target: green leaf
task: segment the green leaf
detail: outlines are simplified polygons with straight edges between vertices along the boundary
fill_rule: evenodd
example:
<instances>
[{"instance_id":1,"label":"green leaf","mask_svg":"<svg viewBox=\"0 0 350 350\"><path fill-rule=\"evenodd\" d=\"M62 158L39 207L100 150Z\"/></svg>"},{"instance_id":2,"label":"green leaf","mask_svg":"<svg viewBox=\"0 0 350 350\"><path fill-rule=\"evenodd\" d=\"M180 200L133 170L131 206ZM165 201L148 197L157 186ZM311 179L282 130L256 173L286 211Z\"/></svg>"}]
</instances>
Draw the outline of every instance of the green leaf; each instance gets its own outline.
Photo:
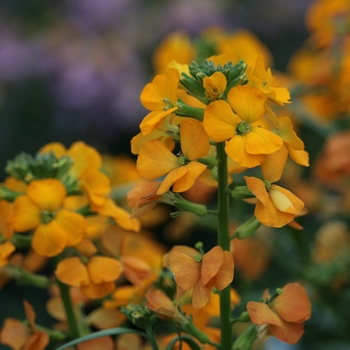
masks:
<instances>
[{"instance_id":1,"label":"green leaf","mask_svg":"<svg viewBox=\"0 0 350 350\"><path fill-rule=\"evenodd\" d=\"M113 335L128 334L128 333L133 334L137 334L144 337L147 337L145 333L135 330L129 328L125 328L119 327L121 328L116 328L104 330L97 332L92 333L88 335L74 340L56 349L58 350L62 350L69 347L86 341L105 336Z\"/></svg>"},{"instance_id":2,"label":"green leaf","mask_svg":"<svg viewBox=\"0 0 350 350\"><path fill-rule=\"evenodd\" d=\"M167 345L166 350L173 350L173 347L177 341L181 339L182 341L187 343L191 348L193 350L201 350L201 348L191 337L187 336L180 336L182 337L177 337L171 340L171 342ZM59 350L58 348L57 350Z\"/></svg>"}]
</instances>

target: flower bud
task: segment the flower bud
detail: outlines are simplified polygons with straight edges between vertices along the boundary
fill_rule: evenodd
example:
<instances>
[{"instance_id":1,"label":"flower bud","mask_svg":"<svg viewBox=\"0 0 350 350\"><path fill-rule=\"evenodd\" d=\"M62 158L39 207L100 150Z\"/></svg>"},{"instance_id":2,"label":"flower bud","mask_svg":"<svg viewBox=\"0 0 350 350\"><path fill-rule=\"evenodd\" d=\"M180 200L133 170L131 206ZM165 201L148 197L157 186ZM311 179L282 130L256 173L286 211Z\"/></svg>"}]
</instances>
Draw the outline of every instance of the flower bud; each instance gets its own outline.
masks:
<instances>
[{"instance_id":1,"label":"flower bud","mask_svg":"<svg viewBox=\"0 0 350 350\"><path fill-rule=\"evenodd\" d=\"M232 350L250 350L257 337L257 327L254 325L250 325L244 332L240 334L236 340L233 345Z\"/></svg>"},{"instance_id":2,"label":"flower bud","mask_svg":"<svg viewBox=\"0 0 350 350\"><path fill-rule=\"evenodd\" d=\"M234 233L234 237L236 237L240 239L246 238L253 234L260 226L261 225L259 221L257 220L255 216L252 216L249 220L244 223L237 228Z\"/></svg>"}]
</instances>

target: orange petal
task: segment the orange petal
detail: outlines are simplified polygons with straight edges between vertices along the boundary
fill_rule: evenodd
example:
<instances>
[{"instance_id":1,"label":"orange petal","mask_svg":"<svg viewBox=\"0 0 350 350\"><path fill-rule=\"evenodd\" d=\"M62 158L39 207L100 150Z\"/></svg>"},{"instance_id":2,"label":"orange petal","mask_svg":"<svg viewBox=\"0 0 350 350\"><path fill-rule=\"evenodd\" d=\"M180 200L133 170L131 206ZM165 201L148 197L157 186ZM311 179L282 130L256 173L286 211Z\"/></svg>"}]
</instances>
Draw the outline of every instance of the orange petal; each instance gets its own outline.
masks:
<instances>
[{"instance_id":1,"label":"orange petal","mask_svg":"<svg viewBox=\"0 0 350 350\"><path fill-rule=\"evenodd\" d=\"M34 233L32 241L32 247L37 254L47 257L52 257L57 255L62 252L67 245L68 239L66 232L59 226L56 220L52 220L49 224L42 224L38 226Z\"/></svg>"},{"instance_id":2,"label":"orange petal","mask_svg":"<svg viewBox=\"0 0 350 350\"><path fill-rule=\"evenodd\" d=\"M311 317L311 305L305 288L298 283L291 283L286 285L283 289L284 293L275 298L270 305L280 316L284 320L288 322L292 322L297 323L305 321Z\"/></svg>"},{"instance_id":3,"label":"orange petal","mask_svg":"<svg viewBox=\"0 0 350 350\"><path fill-rule=\"evenodd\" d=\"M143 145L140 150L137 162L137 168L139 172L142 177L148 180L154 180L162 176L168 174L172 170L181 167L178 158L161 142L157 140L150 140Z\"/></svg>"},{"instance_id":4,"label":"orange petal","mask_svg":"<svg viewBox=\"0 0 350 350\"><path fill-rule=\"evenodd\" d=\"M293 127L290 118L286 117L281 117L279 118L278 119L279 123L278 128L276 132L283 140L288 145L295 150L302 150L304 149L304 145L303 141L299 138L293 129Z\"/></svg>"},{"instance_id":5,"label":"orange petal","mask_svg":"<svg viewBox=\"0 0 350 350\"><path fill-rule=\"evenodd\" d=\"M303 150L296 150L287 145L285 146L287 147L289 154L290 158L296 162L296 163L307 167L310 165L309 162L309 153Z\"/></svg>"},{"instance_id":6,"label":"orange petal","mask_svg":"<svg viewBox=\"0 0 350 350\"><path fill-rule=\"evenodd\" d=\"M277 135L263 128L255 126L251 126L250 131L246 135L245 149L247 153L256 155L261 154L270 154L275 152L283 146L283 140Z\"/></svg>"},{"instance_id":7,"label":"orange petal","mask_svg":"<svg viewBox=\"0 0 350 350\"><path fill-rule=\"evenodd\" d=\"M282 212L277 210L270 199L265 206L259 201L256 204L254 214L260 223L268 227L272 227L279 228L284 226L290 222L294 219L294 215L289 213Z\"/></svg>"},{"instance_id":8,"label":"orange petal","mask_svg":"<svg viewBox=\"0 0 350 350\"><path fill-rule=\"evenodd\" d=\"M86 341L77 345L77 349L80 350L102 350L100 349L109 350L114 350L115 346L114 342L112 338L108 336L104 336L98 338Z\"/></svg>"},{"instance_id":9,"label":"orange petal","mask_svg":"<svg viewBox=\"0 0 350 350\"><path fill-rule=\"evenodd\" d=\"M206 132L213 141L217 142L221 142L229 139L235 135L237 126L241 119L233 112L231 108L226 102L222 100L218 100L208 105L205 110L203 124L204 128Z\"/></svg>"},{"instance_id":10,"label":"orange petal","mask_svg":"<svg viewBox=\"0 0 350 350\"><path fill-rule=\"evenodd\" d=\"M39 225L41 220L41 212L40 208L33 203L27 196L21 196L17 197L14 203L13 213L13 217L14 229L19 232L24 232L33 229Z\"/></svg>"},{"instance_id":11,"label":"orange petal","mask_svg":"<svg viewBox=\"0 0 350 350\"><path fill-rule=\"evenodd\" d=\"M115 259L107 257L99 256L93 256L89 261L86 266L90 277L93 283L98 284L105 282L110 282L116 280L121 274L123 269L119 261Z\"/></svg>"},{"instance_id":12,"label":"orange petal","mask_svg":"<svg viewBox=\"0 0 350 350\"><path fill-rule=\"evenodd\" d=\"M222 247L218 246L213 247L210 251L203 255L202 259L201 274L201 280L204 285L206 285L218 272L223 263L224 259Z\"/></svg>"},{"instance_id":13,"label":"orange petal","mask_svg":"<svg viewBox=\"0 0 350 350\"><path fill-rule=\"evenodd\" d=\"M182 167L173 170L169 172L169 173L165 178L159 188L157 192L158 196L159 195L166 193L174 183L183 177L188 171L188 167L186 166L180 166ZM188 184L185 181L184 185L185 189ZM181 192L182 188L183 187L179 186L178 186Z\"/></svg>"},{"instance_id":14,"label":"orange petal","mask_svg":"<svg viewBox=\"0 0 350 350\"><path fill-rule=\"evenodd\" d=\"M179 287L184 290L188 290L192 288L196 282L201 277L200 268L200 263L196 262L193 257L185 253L179 251L173 250L169 254L169 261L170 267L174 275L175 280Z\"/></svg>"},{"instance_id":15,"label":"orange petal","mask_svg":"<svg viewBox=\"0 0 350 350\"><path fill-rule=\"evenodd\" d=\"M28 327L23 324L23 323L16 319L10 318L6 318L2 327L0 335L1 337L1 343L7 345L11 348L15 350L20 350L30 336L30 331Z\"/></svg>"},{"instance_id":16,"label":"orange petal","mask_svg":"<svg viewBox=\"0 0 350 350\"><path fill-rule=\"evenodd\" d=\"M53 153L57 159L60 158L66 154L66 149L64 145L58 142L51 142L53 143L49 143L42 147L38 152L40 154L45 153L50 154L48 153Z\"/></svg>"},{"instance_id":17,"label":"orange petal","mask_svg":"<svg viewBox=\"0 0 350 350\"><path fill-rule=\"evenodd\" d=\"M240 135L236 134L227 143L225 149L227 155L240 165L243 167L251 168L260 165L263 159L262 155L258 154L250 154L246 152L245 144L247 139L247 135Z\"/></svg>"},{"instance_id":18,"label":"orange petal","mask_svg":"<svg viewBox=\"0 0 350 350\"><path fill-rule=\"evenodd\" d=\"M263 161L261 165L261 169L265 180L269 180L271 183L276 182L281 178L288 155L288 152L285 147L281 147L279 150L271 154L263 156Z\"/></svg>"},{"instance_id":19,"label":"orange petal","mask_svg":"<svg viewBox=\"0 0 350 350\"><path fill-rule=\"evenodd\" d=\"M294 344L298 342L302 336L304 332L304 324L302 323L289 323L282 320L282 325L280 326L270 325L269 327L271 334L277 338L278 339L289 344Z\"/></svg>"},{"instance_id":20,"label":"orange petal","mask_svg":"<svg viewBox=\"0 0 350 350\"><path fill-rule=\"evenodd\" d=\"M223 263L218 272L216 276L216 281L215 285L216 289L220 291L227 287L233 280L234 274L234 262L233 257L231 252L227 251L223 251Z\"/></svg>"},{"instance_id":21,"label":"orange petal","mask_svg":"<svg viewBox=\"0 0 350 350\"><path fill-rule=\"evenodd\" d=\"M250 124L258 120L265 112L264 103L265 105L266 98L261 92L260 90L252 86L247 85L241 86L240 85L231 89L228 94L227 98L228 102L231 107L240 118Z\"/></svg>"},{"instance_id":22,"label":"orange petal","mask_svg":"<svg viewBox=\"0 0 350 350\"><path fill-rule=\"evenodd\" d=\"M269 324L280 326L282 325L282 321L275 312L274 313L271 309L267 304L253 301L247 303L247 310L249 314L250 318L252 322L258 325Z\"/></svg>"},{"instance_id":23,"label":"orange petal","mask_svg":"<svg viewBox=\"0 0 350 350\"><path fill-rule=\"evenodd\" d=\"M174 182L173 191L174 192L182 192L187 190L191 188L194 184L196 180L207 168L207 166L201 163L194 161L193 161L184 166L187 170L187 172L180 178Z\"/></svg>"},{"instance_id":24,"label":"orange petal","mask_svg":"<svg viewBox=\"0 0 350 350\"><path fill-rule=\"evenodd\" d=\"M1 244L0 245L0 267L1 267L7 264L10 256L16 249L16 247L9 241L8 241Z\"/></svg>"},{"instance_id":25,"label":"orange petal","mask_svg":"<svg viewBox=\"0 0 350 350\"><path fill-rule=\"evenodd\" d=\"M200 279L195 282L192 295L192 306L197 309L197 308L201 308L205 306L208 302L209 304L211 292L215 282L215 278L213 278L213 280L208 282L206 285L203 285Z\"/></svg>"},{"instance_id":26,"label":"orange petal","mask_svg":"<svg viewBox=\"0 0 350 350\"><path fill-rule=\"evenodd\" d=\"M86 224L85 219L82 215L63 209L58 212L54 220L57 225L66 233L67 239L66 246L72 246L79 243L82 240L85 229Z\"/></svg>"},{"instance_id":27,"label":"orange petal","mask_svg":"<svg viewBox=\"0 0 350 350\"><path fill-rule=\"evenodd\" d=\"M184 155L190 160L194 160L203 157L207 156L210 148L209 138L205 131L201 122L197 120L193 119L184 119L180 126L180 134L181 148Z\"/></svg>"},{"instance_id":28,"label":"orange petal","mask_svg":"<svg viewBox=\"0 0 350 350\"><path fill-rule=\"evenodd\" d=\"M93 310L85 319L88 324L93 326L99 329L105 329L112 328L120 326L123 321L125 320L125 316L120 312L118 310L112 309L108 310L104 308L101 307Z\"/></svg>"},{"instance_id":29,"label":"orange petal","mask_svg":"<svg viewBox=\"0 0 350 350\"><path fill-rule=\"evenodd\" d=\"M244 176L244 178L249 189L263 205L263 206L267 206L270 200L263 181L259 179L254 177Z\"/></svg>"},{"instance_id":30,"label":"orange petal","mask_svg":"<svg viewBox=\"0 0 350 350\"><path fill-rule=\"evenodd\" d=\"M89 202L95 205L99 206L104 204L107 196L111 190L111 186L110 179L103 173L97 170L92 170L90 171L85 171L81 177L81 182L80 186L82 190L88 198Z\"/></svg>"},{"instance_id":31,"label":"orange petal","mask_svg":"<svg viewBox=\"0 0 350 350\"><path fill-rule=\"evenodd\" d=\"M75 287L80 287L83 285L89 284L90 282L86 267L81 261L78 257L68 258L63 260L58 263L55 272L56 277L62 282L68 285Z\"/></svg>"},{"instance_id":32,"label":"orange petal","mask_svg":"<svg viewBox=\"0 0 350 350\"><path fill-rule=\"evenodd\" d=\"M99 299L104 297L111 293L115 288L115 283L113 282L106 282L98 284L90 283L91 284L81 286L81 292L88 297L92 299Z\"/></svg>"},{"instance_id":33,"label":"orange petal","mask_svg":"<svg viewBox=\"0 0 350 350\"><path fill-rule=\"evenodd\" d=\"M66 190L63 184L59 181L55 179L44 179L32 181L28 186L27 189L27 195L29 199L41 209L49 211L57 211L61 206L66 195Z\"/></svg>"},{"instance_id":34,"label":"orange petal","mask_svg":"<svg viewBox=\"0 0 350 350\"><path fill-rule=\"evenodd\" d=\"M205 88L206 92L206 96L207 96L209 100L217 99L224 92L226 88L227 82L226 78L224 74L220 72L216 72L209 77L205 77L203 80L203 87Z\"/></svg>"},{"instance_id":35,"label":"orange petal","mask_svg":"<svg viewBox=\"0 0 350 350\"><path fill-rule=\"evenodd\" d=\"M26 317L29 322L30 327L35 331L36 330L35 323L36 314L31 304L24 300L23 302L24 306L24 309Z\"/></svg>"},{"instance_id":36,"label":"orange petal","mask_svg":"<svg viewBox=\"0 0 350 350\"><path fill-rule=\"evenodd\" d=\"M4 239L10 239L12 238L14 233L13 224L13 219L12 215L13 211L13 205L10 203L4 200L0 200L0 231Z\"/></svg>"}]
</instances>

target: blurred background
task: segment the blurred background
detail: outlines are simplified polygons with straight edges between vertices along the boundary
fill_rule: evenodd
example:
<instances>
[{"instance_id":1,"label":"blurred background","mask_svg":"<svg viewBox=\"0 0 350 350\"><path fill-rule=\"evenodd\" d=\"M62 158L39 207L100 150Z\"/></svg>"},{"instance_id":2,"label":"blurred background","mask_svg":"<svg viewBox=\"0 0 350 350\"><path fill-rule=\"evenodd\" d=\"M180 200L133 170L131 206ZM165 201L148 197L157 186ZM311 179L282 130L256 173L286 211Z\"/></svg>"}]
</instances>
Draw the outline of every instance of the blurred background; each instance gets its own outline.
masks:
<instances>
[{"instance_id":1,"label":"blurred background","mask_svg":"<svg viewBox=\"0 0 350 350\"><path fill-rule=\"evenodd\" d=\"M153 53L158 44L172 31L181 30L194 39L207 27L219 26L230 32L240 29L250 30L269 49L273 58L273 70L283 72L290 71L290 60L293 54L303 46L310 34L306 28L305 19L311 0L169 0L59 0L53 1L29 0L0 0L0 150L1 178L5 179L5 163L22 151L33 154L46 143L57 141L68 147L77 140L82 140L104 153L115 155L130 154L130 139L139 132L138 125L147 113L140 103L140 92L154 74ZM340 95L340 91L350 91L350 60L345 67L347 90L339 89L338 80L332 80L332 69L323 71L322 54L334 49L339 42L335 39L332 48L319 45L313 52L316 62L300 56L299 65L294 60L294 77L301 81L309 79L314 87L332 91L330 95L333 105L328 100L310 99L303 101L308 107L308 119L302 119L306 109L298 104L298 86L293 89L293 111L301 123L296 126L311 160L311 170L300 170L292 166L286 170L285 184L305 202L310 213L299 220L305 228L301 233L288 227L275 231L266 228L257 236L258 240L238 249L235 256L237 270L234 285L247 300L258 299L266 286L279 287L290 281L304 280L313 301L313 317L306 325L306 332L301 342L294 346L287 346L272 338L266 343L264 349L349 350L350 320L348 310L350 299L350 231L350 188L348 179L350 172L350 134L335 140L331 150L327 151L326 138L333 132L349 128L349 97ZM0 306L0 319L10 314L14 317L23 317L22 307L13 308L25 295L14 296L11 289L4 289L1 294L7 302ZM45 314L44 293L29 288L38 314ZM327 116L329 123L324 129L318 116L345 101L346 107ZM247 266L248 256L253 255L257 264L262 260L264 266L257 267ZM201 227L193 232L190 245L201 239ZM348 43L343 57L350 57L350 47ZM265 253L265 237L271 238ZM333 0L348 5L349 1ZM325 147L326 151L320 159L321 150ZM333 120L340 121L334 129ZM333 168L327 167L333 160ZM254 270L252 276L246 271Z\"/></svg>"},{"instance_id":2,"label":"blurred background","mask_svg":"<svg viewBox=\"0 0 350 350\"><path fill-rule=\"evenodd\" d=\"M46 143L58 141L68 146L74 141L82 140L101 151L116 154L129 151L129 139L138 132L138 125L146 113L139 100L140 91L152 76L152 52L165 35L175 30L184 30L188 35L195 36L208 26L221 26L230 31L240 28L250 29L271 50L274 60L274 68L284 71L291 54L300 46L307 36L304 17L310 0L281 1L277 0L218 0L214 2L209 0L76 0L72 1L2 0L0 4L0 163L3 169L7 161L23 150L32 154Z\"/></svg>"}]
</instances>

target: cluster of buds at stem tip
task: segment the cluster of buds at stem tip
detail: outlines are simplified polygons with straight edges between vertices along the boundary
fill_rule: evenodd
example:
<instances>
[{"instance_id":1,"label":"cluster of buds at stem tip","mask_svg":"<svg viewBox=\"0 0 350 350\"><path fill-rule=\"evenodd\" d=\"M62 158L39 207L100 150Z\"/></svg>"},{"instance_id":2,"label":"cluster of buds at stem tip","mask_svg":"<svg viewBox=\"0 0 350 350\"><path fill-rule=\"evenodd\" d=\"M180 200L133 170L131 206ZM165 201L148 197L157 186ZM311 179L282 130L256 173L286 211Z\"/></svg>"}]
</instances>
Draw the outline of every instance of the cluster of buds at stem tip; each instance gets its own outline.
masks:
<instances>
[{"instance_id":1,"label":"cluster of buds at stem tip","mask_svg":"<svg viewBox=\"0 0 350 350\"><path fill-rule=\"evenodd\" d=\"M222 66L221 65L215 66L212 61L205 60L201 65L193 61L189 66L190 76L185 73L181 73L180 82L185 88L189 95L193 95L200 99L203 103L208 104L208 100L205 96L205 90L203 86L203 79L212 75L216 72L221 72L225 76L227 81L227 85L222 97L225 98L230 90L235 86L239 85L243 85L247 83L247 79L245 73L247 66L245 62L241 60L234 65L230 62Z\"/></svg>"}]
</instances>

